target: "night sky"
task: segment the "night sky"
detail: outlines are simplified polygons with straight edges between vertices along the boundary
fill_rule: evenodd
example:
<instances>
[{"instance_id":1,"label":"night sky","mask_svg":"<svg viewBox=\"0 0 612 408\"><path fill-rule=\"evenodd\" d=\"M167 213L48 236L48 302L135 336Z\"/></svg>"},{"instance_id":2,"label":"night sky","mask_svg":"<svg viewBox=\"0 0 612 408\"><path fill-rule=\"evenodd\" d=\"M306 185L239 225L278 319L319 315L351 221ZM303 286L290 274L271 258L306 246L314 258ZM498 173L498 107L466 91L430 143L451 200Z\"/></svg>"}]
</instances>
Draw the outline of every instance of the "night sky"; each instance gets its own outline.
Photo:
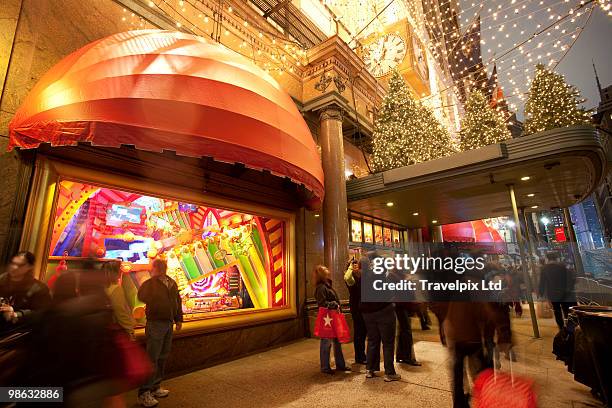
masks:
<instances>
[{"instance_id":1,"label":"night sky","mask_svg":"<svg viewBox=\"0 0 612 408\"><path fill-rule=\"evenodd\" d=\"M604 88L612 84L612 18L605 15L601 9L597 8L594 12L590 22L564 61L563 60L556 71L565 75L568 81L579 88L583 97L587 99L584 105L590 108L596 106L599 102L599 95L597 91L591 60L594 60L601 83Z\"/></svg>"},{"instance_id":2,"label":"night sky","mask_svg":"<svg viewBox=\"0 0 612 408\"><path fill-rule=\"evenodd\" d=\"M533 33L555 21L550 16L564 15L572 8L580 3L576 0L485 0L481 2L474 0L460 0L462 32L473 22L476 15L480 15L482 41L481 47L484 62L490 74L493 66L489 61L495 56L500 57L505 51L513 48L514 44L527 39ZM591 60L595 62L603 88L612 84L612 19L600 7L596 6L585 28L555 71L565 75L567 82L576 86L586 100L584 106L588 108L597 107L599 100ZM497 61L498 77L508 101L515 104L518 115L522 120L523 101L514 95L523 94L528 90L529 81L528 76L532 78L535 65L539 62L546 64L553 58L560 58L563 53L560 48L563 44L569 46L573 40L570 34L587 22L586 9L582 9L584 13L572 23L570 18L562 20L557 29L549 29L524 46L524 54L516 50ZM532 62L527 55L528 51L532 53ZM559 40L558 47L552 47ZM566 29L566 34L562 34L562 29Z\"/></svg>"}]
</instances>

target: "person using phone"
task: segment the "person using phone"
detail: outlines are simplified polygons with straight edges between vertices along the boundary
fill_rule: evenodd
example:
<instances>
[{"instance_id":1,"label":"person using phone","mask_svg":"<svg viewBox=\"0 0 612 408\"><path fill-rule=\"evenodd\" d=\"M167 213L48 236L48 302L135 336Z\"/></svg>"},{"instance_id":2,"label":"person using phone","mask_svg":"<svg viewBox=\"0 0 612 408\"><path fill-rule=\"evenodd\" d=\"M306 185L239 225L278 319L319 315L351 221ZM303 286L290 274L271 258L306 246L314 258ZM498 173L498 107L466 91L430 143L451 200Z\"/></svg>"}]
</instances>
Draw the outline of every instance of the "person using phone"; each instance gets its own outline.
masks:
<instances>
[{"instance_id":1,"label":"person using phone","mask_svg":"<svg viewBox=\"0 0 612 408\"><path fill-rule=\"evenodd\" d=\"M350 309L353 325L353 341L355 357L355 363L365 365L366 363L366 338L367 334L366 325L362 314L359 308L361 301L361 263L353 256L349 262L344 276L345 284L347 285L349 293L349 301ZM363 260L367 263L367 258Z\"/></svg>"},{"instance_id":2,"label":"person using phone","mask_svg":"<svg viewBox=\"0 0 612 408\"><path fill-rule=\"evenodd\" d=\"M34 278L34 268L35 258L33 254L29 252L20 252L12 257L6 272L0 275L0 298L4 299L3 303L0 307L0 333L8 331L20 326L27 324L36 312L44 310L50 305L51 299L47 286L40 281Z\"/></svg>"}]
</instances>

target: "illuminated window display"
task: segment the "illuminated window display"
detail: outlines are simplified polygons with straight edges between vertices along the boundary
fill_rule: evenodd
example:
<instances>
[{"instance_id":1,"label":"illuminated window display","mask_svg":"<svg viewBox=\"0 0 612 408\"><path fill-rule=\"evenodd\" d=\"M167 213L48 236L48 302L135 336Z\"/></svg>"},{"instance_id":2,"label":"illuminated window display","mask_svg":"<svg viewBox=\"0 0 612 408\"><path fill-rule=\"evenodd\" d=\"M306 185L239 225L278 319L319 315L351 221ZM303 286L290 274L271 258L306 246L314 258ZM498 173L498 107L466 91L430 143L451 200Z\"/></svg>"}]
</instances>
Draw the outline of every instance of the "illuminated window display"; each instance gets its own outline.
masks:
<instances>
[{"instance_id":1,"label":"illuminated window display","mask_svg":"<svg viewBox=\"0 0 612 408\"><path fill-rule=\"evenodd\" d=\"M375 238L375 244L378 245L383 245L383 235L382 226L380 225L376 225L374 226Z\"/></svg>"},{"instance_id":2,"label":"illuminated window display","mask_svg":"<svg viewBox=\"0 0 612 408\"><path fill-rule=\"evenodd\" d=\"M148 266L153 258L167 259L168 274L178 283L186 319L195 319L219 312L246 309L268 309L284 307L287 303L287 286L285 220L277 219L196 204L182 202L78 182L63 180L59 184L46 278L51 280L60 268L54 267L63 259L72 260L93 257L103 260L118 259L122 261L122 284L135 318L142 320L145 306L136 298L141 283L150 278Z\"/></svg>"},{"instance_id":3,"label":"illuminated window display","mask_svg":"<svg viewBox=\"0 0 612 408\"><path fill-rule=\"evenodd\" d=\"M364 223L364 234L365 242L368 243L373 243L373 234L372 225L373 224L365 222L367 223Z\"/></svg>"},{"instance_id":4,"label":"illuminated window display","mask_svg":"<svg viewBox=\"0 0 612 408\"><path fill-rule=\"evenodd\" d=\"M353 219L352 221L351 219L351 241L356 242L362 242L362 231L361 222L362 221Z\"/></svg>"},{"instance_id":5,"label":"illuminated window display","mask_svg":"<svg viewBox=\"0 0 612 408\"><path fill-rule=\"evenodd\" d=\"M384 235L384 245L388 246L392 246L392 234L391 230L387 227L385 227L384 229L383 227Z\"/></svg>"},{"instance_id":6,"label":"illuminated window display","mask_svg":"<svg viewBox=\"0 0 612 408\"><path fill-rule=\"evenodd\" d=\"M399 247L401 246L400 239L400 234L398 230L393 230L393 246L395 247Z\"/></svg>"}]
</instances>

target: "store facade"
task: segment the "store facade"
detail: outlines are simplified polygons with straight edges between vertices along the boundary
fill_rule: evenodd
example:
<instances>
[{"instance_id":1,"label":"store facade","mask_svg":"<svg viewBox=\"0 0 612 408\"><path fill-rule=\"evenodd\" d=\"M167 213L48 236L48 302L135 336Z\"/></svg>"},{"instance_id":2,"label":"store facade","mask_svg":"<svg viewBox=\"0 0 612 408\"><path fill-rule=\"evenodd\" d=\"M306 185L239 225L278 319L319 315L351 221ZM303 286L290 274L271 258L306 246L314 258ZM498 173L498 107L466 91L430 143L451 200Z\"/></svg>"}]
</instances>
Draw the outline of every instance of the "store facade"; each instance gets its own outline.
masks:
<instances>
[{"instance_id":1,"label":"store facade","mask_svg":"<svg viewBox=\"0 0 612 408\"><path fill-rule=\"evenodd\" d=\"M305 273L296 270L303 265L304 218L306 209L319 207L324 195L323 173L317 148L309 130L292 100L272 78L241 56L213 42L188 34L159 30L143 30L117 34L91 43L61 60L40 79L11 120L9 149L18 148L26 154L33 148L33 172L28 195L20 247L36 253L39 278L51 285L66 268L87 273L81 265L92 258L97 264L113 259L121 259L122 283L132 313L141 328L144 324L144 306L137 298L138 287L148 278L151 259L162 258L168 262L168 272L179 284L186 321L173 352L171 371L178 371L231 358L304 336L301 306L305 301Z\"/></svg>"}]
</instances>

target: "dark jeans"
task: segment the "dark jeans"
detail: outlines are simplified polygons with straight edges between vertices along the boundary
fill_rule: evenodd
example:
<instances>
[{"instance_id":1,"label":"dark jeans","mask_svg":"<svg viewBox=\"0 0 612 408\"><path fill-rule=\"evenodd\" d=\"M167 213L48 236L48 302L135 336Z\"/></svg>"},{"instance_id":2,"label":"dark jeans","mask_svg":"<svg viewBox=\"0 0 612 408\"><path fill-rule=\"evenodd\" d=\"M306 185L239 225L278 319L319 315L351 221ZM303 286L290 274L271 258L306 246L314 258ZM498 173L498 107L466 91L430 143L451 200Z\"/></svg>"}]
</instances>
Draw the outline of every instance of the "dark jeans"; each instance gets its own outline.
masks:
<instances>
[{"instance_id":1,"label":"dark jeans","mask_svg":"<svg viewBox=\"0 0 612 408\"><path fill-rule=\"evenodd\" d=\"M362 362L366 361L366 351L365 353L367 331L365 322L363 316L360 311L351 311L351 313L353 324L353 339L355 355L355 360L358 362Z\"/></svg>"},{"instance_id":2,"label":"dark jeans","mask_svg":"<svg viewBox=\"0 0 612 408\"><path fill-rule=\"evenodd\" d=\"M413 344L413 336L412 334L410 312L406 309L396 306L395 311L399 325L399 334L396 351L396 358L398 362L403 361L416 361Z\"/></svg>"},{"instance_id":3,"label":"dark jeans","mask_svg":"<svg viewBox=\"0 0 612 408\"><path fill-rule=\"evenodd\" d=\"M385 374L390 375L396 374L394 363L394 355L396 320L393 310L393 305L389 305L381 310L370 313L363 313L364 318L367 330L367 362L366 366L367 370L376 371L380 370L380 347L382 341Z\"/></svg>"},{"instance_id":4,"label":"dark jeans","mask_svg":"<svg viewBox=\"0 0 612 408\"><path fill-rule=\"evenodd\" d=\"M153 365L154 373L139 389L139 395L147 391L153 391L159 388L164 375L165 365L166 361L171 349L173 329L173 322L162 320L147 320L145 329L146 339L146 351Z\"/></svg>"},{"instance_id":5,"label":"dark jeans","mask_svg":"<svg viewBox=\"0 0 612 408\"><path fill-rule=\"evenodd\" d=\"M569 313L569 308L577 304L574 302L551 302L553 310L556 323L560 330L565 326L565 321L568 317Z\"/></svg>"},{"instance_id":6,"label":"dark jeans","mask_svg":"<svg viewBox=\"0 0 612 408\"><path fill-rule=\"evenodd\" d=\"M341 347L341 345L337 338L331 339L322 338L320 341L320 362L322 371L331 370L330 361L330 352L333 343L334 355L336 369L341 370L345 368L346 366Z\"/></svg>"},{"instance_id":7,"label":"dark jeans","mask_svg":"<svg viewBox=\"0 0 612 408\"><path fill-rule=\"evenodd\" d=\"M417 315L420 321L421 327L423 329L425 329L429 327L432 323L430 317L428 313L428 309L427 304L423 303L419 305L419 308L417 312Z\"/></svg>"},{"instance_id":8,"label":"dark jeans","mask_svg":"<svg viewBox=\"0 0 612 408\"><path fill-rule=\"evenodd\" d=\"M484 357L481 343L455 343L453 350L453 408L469 408L468 399L464 391L464 361L466 357L474 357L480 361L480 370L490 366Z\"/></svg>"}]
</instances>

